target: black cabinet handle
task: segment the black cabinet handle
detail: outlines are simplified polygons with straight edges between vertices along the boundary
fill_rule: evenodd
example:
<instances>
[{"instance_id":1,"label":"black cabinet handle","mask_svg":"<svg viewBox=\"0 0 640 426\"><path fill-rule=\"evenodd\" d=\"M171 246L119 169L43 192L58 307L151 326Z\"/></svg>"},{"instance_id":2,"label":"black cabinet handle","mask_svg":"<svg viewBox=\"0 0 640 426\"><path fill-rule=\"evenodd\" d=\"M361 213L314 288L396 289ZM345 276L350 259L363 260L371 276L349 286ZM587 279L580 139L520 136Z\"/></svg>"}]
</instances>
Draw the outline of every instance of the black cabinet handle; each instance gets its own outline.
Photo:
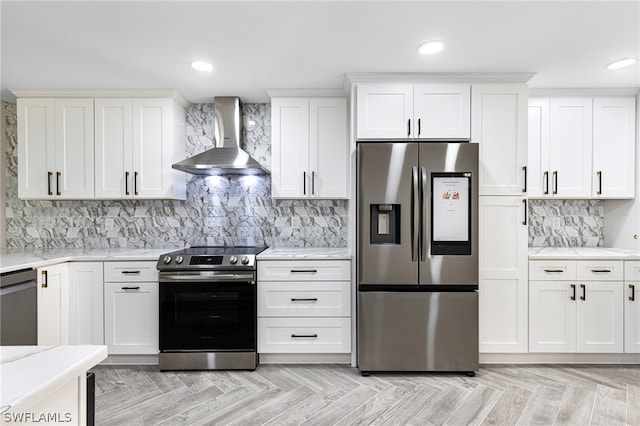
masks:
<instances>
[{"instance_id":1,"label":"black cabinet handle","mask_svg":"<svg viewBox=\"0 0 640 426\"><path fill-rule=\"evenodd\" d=\"M42 270L44 271L41 271L41 287L43 288L47 288L48 286L48 273L46 270Z\"/></svg>"},{"instance_id":2,"label":"black cabinet handle","mask_svg":"<svg viewBox=\"0 0 640 426\"><path fill-rule=\"evenodd\" d=\"M524 219L522 223L522 225L524 225L526 226L528 222L527 217L527 200L525 199L521 201L523 201L524 211Z\"/></svg>"},{"instance_id":3,"label":"black cabinet handle","mask_svg":"<svg viewBox=\"0 0 640 426\"><path fill-rule=\"evenodd\" d=\"M293 269L289 271L292 273L317 273L317 269Z\"/></svg>"},{"instance_id":4,"label":"black cabinet handle","mask_svg":"<svg viewBox=\"0 0 640 426\"><path fill-rule=\"evenodd\" d=\"M59 189L59 179L61 175L61 172L56 172L56 192L59 197L61 194L61 193Z\"/></svg>"},{"instance_id":5,"label":"black cabinet handle","mask_svg":"<svg viewBox=\"0 0 640 426\"><path fill-rule=\"evenodd\" d=\"M306 195L306 171L304 171L303 174L303 195Z\"/></svg>"},{"instance_id":6,"label":"black cabinet handle","mask_svg":"<svg viewBox=\"0 0 640 426\"><path fill-rule=\"evenodd\" d=\"M319 336L316 334L291 334L291 337L294 338L316 338Z\"/></svg>"},{"instance_id":7,"label":"black cabinet handle","mask_svg":"<svg viewBox=\"0 0 640 426\"><path fill-rule=\"evenodd\" d=\"M553 173L553 180L554 186L553 193L555 196L558 192L558 173L559 172L555 171Z\"/></svg>"},{"instance_id":8,"label":"black cabinet handle","mask_svg":"<svg viewBox=\"0 0 640 426\"><path fill-rule=\"evenodd\" d=\"M524 193L528 192L527 191L527 166L525 165L526 166L522 166L522 168L524 176L524 185L522 191Z\"/></svg>"},{"instance_id":9,"label":"black cabinet handle","mask_svg":"<svg viewBox=\"0 0 640 426\"><path fill-rule=\"evenodd\" d=\"M575 284L571 284L570 286L572 290L572 295L570 299L573 301L577 300L576 299L576 288Z\"/></svg>"},{"instance_id":10,"label":"black cabinet handle","mask_svg":"<svg viewBox=\"0 0 640 426\"><path fill-rule=\"evenodd\" d=\"M549 194L549 172L547 171L545 171L543 175L544 177L544 194L547 195Z\"/></svg>"},{"instance_id":11,"label":"black cabinet handle","mask_svg":"<svg viewBox=\"0 0 640 426\"><path fill-rule=\"evenodd\" d=\"M133 188L134 186L134 195L138 195L137 184L138 171L134 171Z\"/></svg>"},{"instance_id":12,"label":"black cabinet handle","mask_svg":"<svg viewBox=\"0 0 640 426\"><path fill-rule=\"evenodd\" d=\"M594 273L610 273L613 272L609 269L591 269L591 272Z\"/></svg>"},{"instance_id":13,"label":"black cabinet handle","mask_svg":"<svg viewBox=\"0 0 640 426\"><path fill-rule=\"evenodd\" d=\"M582 292L582 296L579 298L584 301L586 300L586 286L584 284L580 284L580 285Z\"/></svg>"},{"instance_id":14,"label":"black cabinet handle","mask_svg":"<svg viewBox=\"0 0 640 426\"><path fill-rule=\"evenodd\" d=\"M48 187L48 195L51 196L53 195L53 193L51 189L51 180L53 173L49 171L48 174L47 181Z\"/></svg>"},{"instance_id":15,"label":"black cabinet handle","mask_svg":"<svg viewBox=\"0 0 640 426\"><path fill-rule=\"evenodd\" d=\"M558 269L544 269L544 272L549 273L560 273L564 272L564 270Z\"/></svg>"},{"instance_id":16,"label":"black cabinet handle","mask_svg":"<svg viewBox=\"0 0 640 426\"><path fill-rule=\"evenodd\" d=\"M311 190L311 195L315 195L315 171L312 171L312 175Z\"/></svg>"},{"instance_id":17,"label":"black cabinet handle","mask_svg":"<svg viewBox=\"0 0 640 426\"><path fill-rule=\"evenodd\" d=\"M319 300L316 298L291 298L292 303L293 302L300 301L310 301L315 302Z\"/></svg>"},{"instance_id":18,"label":"black cabinet handle","mask_svg":"<svg viewBox=\"0 0 640 426\"><path fill-rule=\"evenodd\" d=\"M631 295L628 299L631 301L635 301L635 286L633 284L629 284L629 289L631 289Z\"/></svg>"},{"instance_id":19,"label":"black cabinet handle","mask_svg":"<svg viewBox=\"0 0 640 426\"><path fill-rule=\"evenodd\" d=\"M418 122L418 136L422 135L421 134L421 120L419 117Z\"/></svg>"},{"instance_id":20,"label":"black cabinet handle","mask_svg":"<svg viewBox=\"0 0 640 426\"><path fill-rule=\"evenodd\" d=\"M138 275L142 272L139 270L125 270L120 272L123 274L126 275Z\"/></svg>"},{"instance_id":21,"label":"black cabinet handle","mask_svg":"<svg viewBox=\"0 0 640 426\"><path fill-rule=\"evenodd\" d=\"M602 193L602 173L601 171L597 171L597 176L599 181L599 185L597 193L597 195L601 195Z\"/></svg>"},{"instance_id":22,"label":"black cabinet handle","mask_svg":"<svg viewBox=\"0 0 640 426\"><path fill-rule=\"evenodd\" d=\"M134 286L132 287L123 287L120 289L125 290L139 290L140 288L140 286Z\"/></svg>"},{"instance_id":23,"label":"black cabinet handle","mask_svg":"<svg viewBox=\"0 0 640 426\"><path fill-rule=\"evenodd\" d=\"M125 195L130 195L130 193L128 187L128 182L130 173L127 170L125 173Z\"/></svg>"},{"instance_id":24,"label":"black cabinet handle","mask_svg":"<svg viewBox=\"0 0 640 426\"><path fill-rule=\"evenodd\" d=\"M411 119L408 119L407 134L408 138L411 134Z\"/></svg>"}]
</instances>

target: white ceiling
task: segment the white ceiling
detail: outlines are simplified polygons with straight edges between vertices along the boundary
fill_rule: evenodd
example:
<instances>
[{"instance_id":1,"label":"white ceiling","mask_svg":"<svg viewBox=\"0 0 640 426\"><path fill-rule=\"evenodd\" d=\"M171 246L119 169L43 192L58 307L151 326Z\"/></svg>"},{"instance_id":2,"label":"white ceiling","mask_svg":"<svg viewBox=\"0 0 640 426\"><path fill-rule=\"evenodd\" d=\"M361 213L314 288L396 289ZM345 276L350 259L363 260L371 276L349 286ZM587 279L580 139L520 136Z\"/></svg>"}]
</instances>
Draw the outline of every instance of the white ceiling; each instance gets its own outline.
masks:
<instances>
[{"instance_id":1,"label":"white ceiling","mask_svg":"<svg viewBox=\"0 0 640 426\"><path fill-rule=\"evenodd\" d=\"M1 1L1 93L3 100L14 100L8 89L176 89L192 102L211 102L215 95L239 95L244 102L268 102L267 89L342 88L346 72L416 73L469 72L536 72L528 84L533 88L640 88L640 64L618 71L605 70L605 65L621 57L640 57L640 0L612 1L385 1L118 1ZM436 38L447 43L444 52L428 57L415 54L418 43ZM208 60L216 67L211 74L198 73L187 66L192 59Z\"/></svg>"}]
</instances>

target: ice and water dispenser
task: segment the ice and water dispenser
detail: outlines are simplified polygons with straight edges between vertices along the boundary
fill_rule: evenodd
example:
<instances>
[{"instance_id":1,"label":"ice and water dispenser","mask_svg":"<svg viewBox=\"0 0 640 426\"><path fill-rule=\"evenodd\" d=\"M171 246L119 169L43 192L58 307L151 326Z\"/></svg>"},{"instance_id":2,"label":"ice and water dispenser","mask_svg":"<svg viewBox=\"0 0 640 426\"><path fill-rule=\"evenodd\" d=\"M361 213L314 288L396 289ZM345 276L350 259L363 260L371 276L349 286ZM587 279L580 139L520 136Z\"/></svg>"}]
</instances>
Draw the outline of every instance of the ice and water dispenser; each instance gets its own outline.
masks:
<instances>
[{"instance_id":1,"label":"ice and water dispenser","mask_svg":"<svg viewBox=\"0 0 640 426\"><path fill-rule=\"evenodd\" d=\"M370 233L370 244L400 244L400 214L401 204L370 204L370 222L371 226Z\"/></svg>"}]
</instances>

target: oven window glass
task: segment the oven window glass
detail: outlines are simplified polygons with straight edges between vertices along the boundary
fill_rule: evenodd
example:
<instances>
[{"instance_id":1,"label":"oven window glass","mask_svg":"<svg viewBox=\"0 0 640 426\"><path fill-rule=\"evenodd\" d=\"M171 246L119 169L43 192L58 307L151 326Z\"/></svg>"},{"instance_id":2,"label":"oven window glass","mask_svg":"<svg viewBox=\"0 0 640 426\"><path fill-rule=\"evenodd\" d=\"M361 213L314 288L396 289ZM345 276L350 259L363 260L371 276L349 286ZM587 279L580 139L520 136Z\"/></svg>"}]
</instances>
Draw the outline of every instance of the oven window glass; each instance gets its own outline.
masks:
<instances>
[{"instance_id":1,"label":"oven window glass","mask_svg":"<svg viewBox=\"0 0 640 426\"><path fill-rule=\"evenodd\" d=\"M256 286L249 283L164 283L160 282L160 322L159 326L161 351L182 350L250 351L256 349Z\"/></svg>"}]
</instances>

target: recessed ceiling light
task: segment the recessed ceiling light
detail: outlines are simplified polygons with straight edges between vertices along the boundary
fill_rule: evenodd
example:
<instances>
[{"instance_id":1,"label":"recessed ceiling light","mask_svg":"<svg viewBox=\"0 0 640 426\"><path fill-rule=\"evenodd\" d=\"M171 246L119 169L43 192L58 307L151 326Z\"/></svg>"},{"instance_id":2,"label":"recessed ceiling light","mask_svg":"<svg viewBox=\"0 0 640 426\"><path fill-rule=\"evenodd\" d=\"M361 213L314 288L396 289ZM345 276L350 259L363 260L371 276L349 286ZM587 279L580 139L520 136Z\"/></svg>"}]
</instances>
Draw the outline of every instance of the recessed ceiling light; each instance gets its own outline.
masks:
<instances>
[{"instance_id":1,"label":"recessed ceiling light","mask_svg":"<svg viewBox=\"0 0 640 426\"><path fill-rule=\"evenodd\" d=\"M607 65L607 69L613 70L627 67L635 63L638 60L635 58L626 58L624 59L618 60Z\"/></svg>"},{"instance_id":2,"label":"recessed ceiling light","mask_svg":"<svg viewBox=\"0 0 640 426\"><path fill-rule=\"evenodd\" d=\"M419 53L423 55L432 54L436 53L440 51L444 48L444 43L440 41L429 41L423 43L419 45L417 49Z\"/></svg>"},{"instance_id":3,"label":"recessed ceiling light","mask_svg":"<svg viewBox=\"0 0 640 426\"><path fill-rule=\"evenodd\" d=\"M191 61L190 64L191 67L196 70L206 72L211 72L213 69L213 65L209 63L202 61Z\"/></svg>"}]
</instances>

